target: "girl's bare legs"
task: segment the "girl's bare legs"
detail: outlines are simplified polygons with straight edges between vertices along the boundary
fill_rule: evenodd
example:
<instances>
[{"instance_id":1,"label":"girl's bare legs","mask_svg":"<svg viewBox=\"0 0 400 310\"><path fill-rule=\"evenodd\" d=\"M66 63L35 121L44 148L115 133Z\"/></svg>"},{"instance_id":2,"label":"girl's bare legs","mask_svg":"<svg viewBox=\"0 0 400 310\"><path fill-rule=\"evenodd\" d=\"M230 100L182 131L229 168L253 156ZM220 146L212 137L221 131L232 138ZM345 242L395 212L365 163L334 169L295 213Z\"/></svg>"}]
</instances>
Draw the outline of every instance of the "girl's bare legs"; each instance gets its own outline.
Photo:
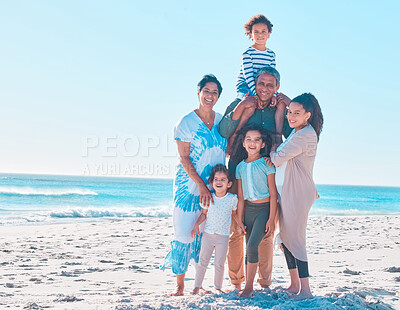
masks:
<instances>
[{"instance_id":1,"label":"girl's bare legs","mask_svg":"<svg viewBox=\"0 0 400 310\"><path fill-rule=\"evenodd\" d=\"M253 291L253 287L254 279L256 274L258 263L249 263L249 261L246 265L246 282L245 287L241 294L240 293L240 297L250 297Z\"/></svg>"},{"instance_id":2,"label":"girl's bare legs","mask_svg":"<svg viewBox=\"0 0 400 310\"><path fill-rule=\"evenodd\" d=\"M300 290L300 280L298 274L297 268L293 268L295 269L289 269L289 271L291 282L290 286L286 289L287 292L291 294L298 294Z\"/></svg>"},{"instance_id":3,"label":"girl's bare legs","mask_svg":"<svg viewBox=\"0 0 400 310\"><path fill-rule=\"evenodd\" d=\"M177 285L175 293L172 293L171 296L182 296L184 293L184 284L185 274L181 274L183 275L176 275L177 283Z\"/></svg>"}]
</instances>

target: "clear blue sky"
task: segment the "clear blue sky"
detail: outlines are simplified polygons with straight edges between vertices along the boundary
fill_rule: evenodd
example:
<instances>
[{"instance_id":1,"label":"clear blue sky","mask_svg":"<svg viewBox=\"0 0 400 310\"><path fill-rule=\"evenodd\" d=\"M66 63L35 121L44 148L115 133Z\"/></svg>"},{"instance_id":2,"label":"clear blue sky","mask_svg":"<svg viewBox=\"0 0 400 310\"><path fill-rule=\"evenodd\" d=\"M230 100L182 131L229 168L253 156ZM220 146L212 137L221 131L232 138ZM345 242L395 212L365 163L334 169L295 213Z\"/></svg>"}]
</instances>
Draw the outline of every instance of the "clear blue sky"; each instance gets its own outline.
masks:
<instances>
[{"instance_id":1,"label":"clear blue sky","mask_svg":"<svg viewBox=\"0 0 400 310\"><path fill-rule=\"evenodd\" d=\"M263 13L275 24L267 45L277 54L277 68L282 75L281 91L292 97L304 92L311 92L319 99L325 118L314 173L316 184L400 185L400 145L397 132L400 114L399 84L400 24L398 17L400 6L398 1L261 1L239 1L1 1L0 20L1 47L0 52L0 172L13 173L77 174L172 176L176 159L172 133L173 126L181 116L197 107L196 84L203 74L214 73L225 87L215 109L222 113L235 96L234 87L239 67L241 54L251 43L243 34L243 24L253 15Z\"/></svg>"}]
</instances>

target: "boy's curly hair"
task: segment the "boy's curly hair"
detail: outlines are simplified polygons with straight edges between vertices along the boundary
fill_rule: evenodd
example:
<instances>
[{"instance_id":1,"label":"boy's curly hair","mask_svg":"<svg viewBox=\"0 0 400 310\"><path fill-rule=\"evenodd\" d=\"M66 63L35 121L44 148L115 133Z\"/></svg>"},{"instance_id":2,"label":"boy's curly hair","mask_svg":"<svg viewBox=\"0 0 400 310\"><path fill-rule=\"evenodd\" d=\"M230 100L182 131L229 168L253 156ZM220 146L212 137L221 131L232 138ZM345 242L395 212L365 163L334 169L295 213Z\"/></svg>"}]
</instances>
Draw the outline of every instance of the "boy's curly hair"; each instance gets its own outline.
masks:
<instances>
[{"instance_id":1,"label":"boy's curly hair","mask_svg":"<svg viewBox=\"0 0 400 310\"><path fill-rule=\"evenodd\" d=\"M268 26L268 30L271 34L273 25L268 18L261 14L258 14L258 15L251 17L248 22L244 25L245 33L251 40L251 38L252 28L254 24L262 23Z\"/></svg>"}]
</instances>

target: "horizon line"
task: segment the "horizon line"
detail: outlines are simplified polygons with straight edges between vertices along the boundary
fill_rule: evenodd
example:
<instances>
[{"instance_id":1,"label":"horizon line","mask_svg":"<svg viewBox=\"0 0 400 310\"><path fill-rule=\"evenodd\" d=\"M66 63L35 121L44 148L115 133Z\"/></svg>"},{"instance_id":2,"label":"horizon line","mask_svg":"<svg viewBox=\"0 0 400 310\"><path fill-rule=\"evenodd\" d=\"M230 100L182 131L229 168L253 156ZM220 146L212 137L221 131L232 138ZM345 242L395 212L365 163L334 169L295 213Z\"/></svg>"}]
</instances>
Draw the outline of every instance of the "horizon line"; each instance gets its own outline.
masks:
<instances>
[{"instance_id":1,"label":"horizon line","mask_svg":"<svg viewBox=\"0 0 400 310\"><path fill-rule=\"evenodd\" d=\"M0 172L0 175L13 175L46 176L62 176L69 177L98 178L131 179L146 179L165 180L169 180L173 181L174 179L173 177L169 177L139 176L134 176L112 175L96 175L68 174L46 173L18 173ZM354 184L346 184L324 183L316 183L316 185L321 185L344 186L353 186L376 187L385 187L400 188L400 186L392 185L376 185Z\"/></svg>"}]
</instances>

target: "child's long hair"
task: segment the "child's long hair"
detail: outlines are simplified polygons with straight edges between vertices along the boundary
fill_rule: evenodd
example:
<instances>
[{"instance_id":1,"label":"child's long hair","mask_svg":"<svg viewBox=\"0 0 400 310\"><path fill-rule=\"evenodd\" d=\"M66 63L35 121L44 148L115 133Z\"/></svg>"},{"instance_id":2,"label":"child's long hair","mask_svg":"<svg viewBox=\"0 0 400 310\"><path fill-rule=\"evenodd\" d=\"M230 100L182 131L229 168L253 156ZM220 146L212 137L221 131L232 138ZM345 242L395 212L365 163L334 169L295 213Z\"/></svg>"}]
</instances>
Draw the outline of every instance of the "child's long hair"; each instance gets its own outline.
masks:
<instances>
[{"instance_id":1,"label":"child's long hair","mask_svg":"<svg viewBox=\"0 0 400 310\"><path fill-rule=\"evenodd\" d=\"M233 147L231 154L230 159L233 163L237 164L248 157L247 152L243 145L244 140L248 131L256 131L260 132L262 140L265 144L265 147L260 150L260 154L263 156L269 156L270 151L272 144L272 139L270 133L265 129L258 125L254 124L245 125L245 126L237 132L237 136L234 142Z\"/></svg>"},{"instance_id":2,"label":"child's long hair","mask_svg":"<svg viewBox=\"0 0 400 310\"><path fill-rule=\"evenodd\" d=\"M311 115L308 121L309 123L314 129L317 135L318 140L323 127L323 117L321 109L317 99L316 100L315 96L310 93L304 93L294 98L291 102L296 102L302 105L306 112L310 112L312 114Z\"/></svg>"}]
</instances>

